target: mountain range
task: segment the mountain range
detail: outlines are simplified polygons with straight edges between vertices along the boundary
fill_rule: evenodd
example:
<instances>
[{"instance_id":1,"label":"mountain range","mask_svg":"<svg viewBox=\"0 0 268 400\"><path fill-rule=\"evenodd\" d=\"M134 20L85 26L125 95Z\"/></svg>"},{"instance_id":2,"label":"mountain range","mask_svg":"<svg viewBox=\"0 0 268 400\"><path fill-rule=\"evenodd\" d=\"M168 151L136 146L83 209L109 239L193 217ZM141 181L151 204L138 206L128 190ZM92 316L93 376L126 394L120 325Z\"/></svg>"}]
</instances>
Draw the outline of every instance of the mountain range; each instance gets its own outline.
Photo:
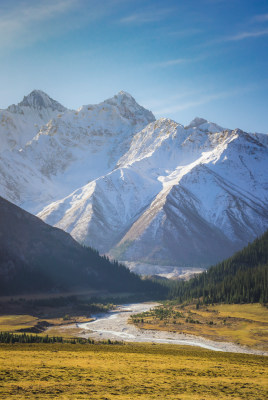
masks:
<instances>
[{"instance_id":1,"label":"mountain range","mask_svg":"<svg viewBox=\"0 0 268 400\"><path fill-rule=\"evenodd\" d=\"M100 104L83 106L77 110L68 110L43 92L35 90L17 104L0 111L0 195L39 217L49 224L62 229L71 234L80 243L94 247L113 258L128 262L181 267L206 267L231 255L264 232L268 225L268 179L267 175L268 157L268 135L257 133L248 133L238 129L227 129L201 118L195 118L187 127L167 118L155 119L153 114L141 106L127 92L121 92Z\"/></svg>"}]
</instances>

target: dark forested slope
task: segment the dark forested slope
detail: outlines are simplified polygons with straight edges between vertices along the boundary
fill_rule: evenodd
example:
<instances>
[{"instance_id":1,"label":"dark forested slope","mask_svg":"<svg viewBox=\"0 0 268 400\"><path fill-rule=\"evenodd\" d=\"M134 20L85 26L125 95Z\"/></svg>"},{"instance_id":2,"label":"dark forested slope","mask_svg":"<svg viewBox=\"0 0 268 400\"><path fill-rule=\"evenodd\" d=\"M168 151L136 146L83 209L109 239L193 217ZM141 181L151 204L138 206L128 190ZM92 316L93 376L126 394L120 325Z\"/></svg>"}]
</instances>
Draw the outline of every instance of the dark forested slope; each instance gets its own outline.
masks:
<instances>
[{"instance_id":1,"label":"dark forested slope","mask_svg":"<svg viewBox=\"0 0 268 400\"><path fill-rule=\"evenodd\" d=\"M226 260L210 268L205 272L199 275L187 282L180 282L171 290L171 296L177 298L181 301L190 300L194 298L201 298L204 303L221 302L233 303L250 302L268 302L268 230L262 236L258 238L252 243Z\"/></svg>"},{"instance_id":2,"label":"dark forested slope","mask_svg":"<svg viewBox=\"0 0 268 400\"><path fill-rule=\"evenodd\" d=\"M157 285L149 281L143 281L123 266L115 262L111 262L105 257L101 257L95 250L81 246L68 234L59 229L49 226L38 218L0 197L0 295L48 292L62 292L71 290L90 289L107 290L111 292L141 292L157 290Z\"/></svg>"}]
</instances>

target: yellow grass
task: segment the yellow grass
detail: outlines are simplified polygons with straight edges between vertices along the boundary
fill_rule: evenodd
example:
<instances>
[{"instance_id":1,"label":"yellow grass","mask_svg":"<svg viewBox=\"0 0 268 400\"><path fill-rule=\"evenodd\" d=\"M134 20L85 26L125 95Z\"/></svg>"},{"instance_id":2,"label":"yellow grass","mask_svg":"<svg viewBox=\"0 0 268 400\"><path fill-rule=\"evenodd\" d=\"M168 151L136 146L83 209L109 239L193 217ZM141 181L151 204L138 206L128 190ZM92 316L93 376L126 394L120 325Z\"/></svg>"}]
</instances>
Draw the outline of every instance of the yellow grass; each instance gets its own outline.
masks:
<instances>
[{"instance_id":1,"label":"yellow grass","mask_svg":"<svg viewBox=\"0 0 268 400\"><path fill-rule=\"evenodd\" d=\"M183 307L171 305L160 306L168 310L168 316L162 319L158 318L154 311L153 312L138 316L137 326L144 329L156 329L195 335L218 341L227 341L257 349L268 351L268 311L267 307L257 304L227 305L229 304L217 305L201 306L198 310L194 304Z\"/></svg>"},{"instance_id":2,"label":"yellow grass","mask_svg":"<svg viewBox=\"0 0 268 400\"><path fill-rule=\"evenodd\" d=\"M5 316L0 316L0 331L5 332L14 332L20 329L29 328L33 327L37 322L38 320L39 319L30 315L3 315Z\"/></svg>"},{"instance_id":3,"label":"yellow grass","mask_svg":"<svg viewBox=\"0 0 268 400\"><path fill-rule=\"evenodd\" d=\"M92 345L42 344L24 345L0 345L0 399L68 399L137 400L165 399L198 400L233 399L258 400L267 399L268 394L267 389L268 361L267 357L216 352L184 346L143 344L109 345Z\"/></svg>"},{"instance_id":4,"label":"yellow grass","mask_svg":"<svg viewBox=\"0 0 268 400\"><path fill-rule=\"evenodd\" d=\"M39 318L29 315L22 315L8 315L0 316L0 331L5 332L17 332L21 329L27 329L36 326L38 322L46 321L52 325L49 329L49 335L54 336L72 337L78 334L81 330L77 328L71 329L70 330L69 325L77 323L88 322L93 319L83 316L71 316L68 320L64 320L64 318L51 318L45 319Z\"/></svg>"},{"instance_id":5,"label":"yellow grass","mask_svg":"<svg viewBox=\"0 0 268 400\"><path fill-rule=\"evenodd\" d=\"M222 317L230 315L237 318L244 318L253 321L263 322L268 324L268 308L258 303L253 304L226 304L214 305L213 308L217 310Z\"/></svg>"}]
</instances>

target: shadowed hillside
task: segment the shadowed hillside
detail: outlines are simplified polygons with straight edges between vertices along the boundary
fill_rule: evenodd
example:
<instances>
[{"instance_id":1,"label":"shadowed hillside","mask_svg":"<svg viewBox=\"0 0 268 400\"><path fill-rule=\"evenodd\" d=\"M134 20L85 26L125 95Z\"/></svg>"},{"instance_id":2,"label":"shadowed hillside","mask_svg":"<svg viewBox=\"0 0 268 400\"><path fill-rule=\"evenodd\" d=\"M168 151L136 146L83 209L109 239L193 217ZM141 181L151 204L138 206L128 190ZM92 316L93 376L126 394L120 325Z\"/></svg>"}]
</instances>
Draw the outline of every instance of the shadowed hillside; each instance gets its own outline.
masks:
<instances>
[{"instance_id":1,"label":"shadowed hillside","mask_svg":"<svg viewBox=\"0 0 268 400\"><path fill-rule=\"evenodd\" d=\"M268 230L263 235L243 249L224 261L208 269L208 271L204 272L187 282L180 282L172 289L172 297L178 298L180 302L197 298L201 298L204 303L214 303L218 302L235 303L252 303L259 302L264 303L268 302Z\"/></svg>"},{"instance_id":2,"label":"shadowed hillside","mask_svg":"<svg viewBox=\"0 0 268 400\"><path fill-rule=\"evenodd\" d=\"M148 281L143 281L125 267L115 262L111 262L105 257L101 257L95 250L81 246L68 234L59 229L51 227L39 219L4 199L0 197L0 295L9 295L48 292L63 292L71 290L98 289L113 292L146 292L157 289L156 285Z\"/></svg>"}]
</instances>

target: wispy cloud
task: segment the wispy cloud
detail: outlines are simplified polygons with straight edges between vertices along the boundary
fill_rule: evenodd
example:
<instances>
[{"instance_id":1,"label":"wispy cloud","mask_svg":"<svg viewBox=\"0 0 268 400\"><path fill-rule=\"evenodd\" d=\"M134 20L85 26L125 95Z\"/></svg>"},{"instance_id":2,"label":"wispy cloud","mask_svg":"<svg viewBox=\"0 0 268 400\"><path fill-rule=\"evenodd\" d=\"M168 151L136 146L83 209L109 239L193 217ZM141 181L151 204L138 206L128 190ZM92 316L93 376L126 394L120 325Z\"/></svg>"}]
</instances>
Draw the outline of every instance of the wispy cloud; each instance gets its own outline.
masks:
<instances>
[{"instance_id":1,"label":"wispy cloud","mask_svg":"<svg viewBox=\"0 0 268 400\"><path fill-rule=\"evenodd\" d=\"M224 38L223 37L223 41L238 41L246 39L259 37L263 36L268 35L268 29L263 29L265 30L251 31L238 33L238 34Z\"/></svg>"},{"instance_id":2,"label":"wispy cloud","mask_svg":"<svg viewBox=\"0 0 268 400\"><path fill-rule=\"evenodd\" d=\"M162 9L156 10L152 9L140 11L141 12L131 14L121 18L120 23L128 25L133 24L143 24L156 22L166 18L167 15L171 14L172 10L171 8L165 8L167 9Z\"/></svg>"},{"instance_id":3,"label":"wispy cloud","mask_svg":"<svg viewBox=\"0 0 268 400\"><path fill-rule=\"evenodd\" d=\"M146 108L150 108L158 111L169 107L166 105L170 105L176 103L178 104L178 101L182 101L184 99L200 96L202 95L203 91L201 90L194 89L194 90L187 88L188 89L183 88L185 89L178 89L175 94L174 94L167 96L163 96L158 97L156 96L151 98L143 99L142 103Z\"/></svg>"},{"instance_id":4,"label":"wispy cloud","mask_svg":"<svg viewBox=\"0 0 268 400\"><path fill-rule=\"evenodd\" d=\"M181 103L165 107L154 111L155 114L160 115L168 115L177 112L192 108L196 106L197 106L209 103L212 101L220 99L229 96L225 93L218 93L216 94L206 95L196 100L188 101Z\"/></svg>"},{"instance_id":5,"label":"wispy cloud","mask_svg":"<svg viewBox=\"0 0 268 400\"><path fill-rule=\"evenodd\" d=\"M268 21L268 13L264 14L255 15L252 19L253 22L264 22Z\"/></svg>"},{"instance_id":6,"label":"wispy cloud","mask_svg":"<svg viewBox=\"0 0 268 400\"><path fill-rule=\"evenodd\" d=\"M102 19L113 13L120 8L123 2L128 0L102 0L102 2L95 0L45 0L41 1L29 0L25 0L20 2L16 1L5 7L0 10L0 49L10 49L14 48L25 47L34 43L45 40L52 37L62 35L73 30L79 29L93 21L97 21Z\"/></svg>"},{"instance_id":7,"label":"wispy cloud","mask_svg":"<svg viewBox=\"0 0 268 400\"><path fill-rule=\"evenodd\" d=\"M201 33L204 31L201 29L194 28L190 28L188 29L171 31L166 33L166 36L168 36L176 38L184 37L189 36L193 36Z\"/></svg>"},{"instance_id":8,"label":"wispy cloud","mask_svg":"<svg viewBox=\"0 0 268 400\"><path fill-rule=\"evenodd\" d=\"M40 3L32 2L25 2L10 9L0 16L0 45L9 46L13 44L17 45L23 41L34 41L39 37L38 24L52 20L72 9L77 5L77 0L55 0L53 1L48 1ZM31 30L37 26L37 29L33 31Z\"/></svg>"},{"instance_id":9,"label":"wispy cloud","mask_svg":"<svg viewBox=\"0 0 268 400\"><path fill-rule=\"evenodd\" d=\"M190 59L182 58L177 58L179 59L174 59L161 62L153 63L152 62L151 66L154 67L158 68L156 67L164 68L181 64L191 61Z\"/></svg>"},{"instance_id":10,"label":"wispy cloud","mask_svg":"<svg viewBox=\"0 0 268 400\"><path fill-rule=\"evenodd\" d=\"M159 62L152 63L149 65L153 68L166 68L182 64L198 62L199 61L206 58L205 54L201 56L189 58L180 58L167 60Z\"/></svg>"},{"instance_id":11,"label":"wispy cloud","mask_svg":"<svg viewBox=\"0 0 268 400\"><path fill-rule=\"evenodd\" d=\"M6 15L2 15L0 18L0 26L1 30L5 28L11 31L19 31L23 29L28 25L34 22L44 21L48 19L54 18L70 9L75 6L76 0L57 0L52 2L48 2L41 4L35 3L33 6L30 2L28 5L23 4L23 6L17 7L14 9L9 11Z\"/></svg>"},{"instance_id":12,"label":"wispy cloud","mask_svg":"<svg viewBox=\"0 0 268 400\"><path fill-rule=\"evenodd\" d=\"M167 105L167 106L152 110L158 116L168 115L185 110L206 104L210 103L214 101L234 96L241 95L256 89L252 84L251 86L241 88L237 88L229 91L223 91L215 93L205 94L197 96L195 93L194 99L185 100L176 104Z\"/></svg>"},{"instance_id":13,"label":"wispy cloud","mask_svg":"<svg viewBox=\"0 0 268 400\"><path fill-rule=\"evenodd\" d=\"M263 29L261 30L253 30L240 32L229 36L225 36L216 38L212 40L205 42L200 46L204 47L212 45L224 43L241 41L243 40L257 38L262 37L268 35L268 29Z\"/></svg>"}]
</instances>

